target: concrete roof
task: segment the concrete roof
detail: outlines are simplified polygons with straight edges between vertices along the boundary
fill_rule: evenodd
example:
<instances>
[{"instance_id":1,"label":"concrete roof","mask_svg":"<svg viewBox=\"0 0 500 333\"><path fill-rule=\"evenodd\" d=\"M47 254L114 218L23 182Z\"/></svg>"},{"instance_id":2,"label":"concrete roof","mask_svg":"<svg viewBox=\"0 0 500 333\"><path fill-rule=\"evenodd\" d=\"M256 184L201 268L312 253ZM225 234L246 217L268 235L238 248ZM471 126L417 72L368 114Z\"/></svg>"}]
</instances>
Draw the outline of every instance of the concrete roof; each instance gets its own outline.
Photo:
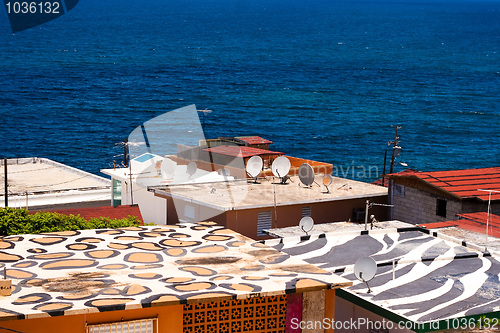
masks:
<instances>
[{"instance_id":1,"label":"concrete roof","mask_svg":"<svg viewBox=\"0 0 500 333\"><path fill-rule=\"evenodd\" d=\"M59 205L89 205L98 202L102 205L111 199L110 189L111 185L110 180L48 159L35 157L32 158L8 159L8 181L9 199L8 203L10 207L31 209L52 207ZM3 160L1 160L0 187L0 206L5 206Z\"/></svg>"},{"instance_id":2,"label":"concrete roof","mask_svg":"<svg viewBox=\"0 0 500 333\"><path fill-rule=\"evenodd\" d=\"M222 182L165 186L158 186L150 188L156 195L165 197L169 196L224 211L238 209L247 209L273 206L275 201L277 206L282 206L294 204L305 204L383 196L387 196L387 188L362 182L334 177L330 189L330 193L327 194L324 186L319 186L315 184L311 187L304 187L297 176L292 176L290 181L286 185L279 184L279 180L271 177L259 179L258 185L246 180ZM317 184L322 184L322 175L315 175Z\"/></svg>"},{"instance_id":3,"label":"concrete roof","mask_svg":"<svg viewBox=\"0 0 500 333\"><path fill-rule=\"evenodd\" d=\"M312 230L307 235L318 235L333 232L344 232L361 231L365 229L364 223L356 223L344 221L342 222L336 222L315 224ZM279 228L275 228L264 231L274 237L281 238L285 238L306 235L306 233L301 230L299 226L292 226L294 227ZM414 227L414 225L398 221L385 221L383 222L378 222L374 223L373 228L374 230L382 229ZM371 224L368 222L368 229L371 229Z\"/></svg>"},{"instance_id":4,"label":"concrete roof","mask_svg":"<svg viewBox=\"0 0 500 333\"><path fill-rule=\"evenodd\" d=\"M279 252L274 249L210 222L196 224L75 231L35 235L5 236L0 244L0 269L4 267L13 284L13 295L0 298L0 320L23 319L139 308L228 299L239 299L342 287L351 285L350 281L320 269L301 260Z\"/></svg>"},{"instance_id":5,"label":"concrete roof","mask_svg":"<svg viewBox=\"0 0 500 333\"><path fill-rule=\"evenodd\" d=\"M380 230L332 232L325 234L268 240L262 242L290 255L299 258L320 268L337 273L353 282L353 286L337 292L338 296L348 299L362 306L369 306L370 310L392 320L404 320L418 324L476 315L500 311L500 291L499 287L500 263L498 257L492 257L479 251L479 247L461 240L416 227ZM353 272L355 260L367 256L372 257L377 263L378 269L375 278L369 282L372 293L367 293L366 285L355 278Z\"/></svg>"},{"instance_id":6,"label":"concrete roof","mask_svg":"<svg viewBox=\"0 0 500 333\"><path fill-rule=\"evenodd\" d=\"M7 160L8 172L9 193L13 195L25 195L26 191L31 194L52 193L64 191L76 190L109 189L111 184L109 180L81 170L47 159L46 158L31 158L11 159ZM4 195L4 183L3 160L0 163L2 166L2 171L0 175L0 195Z\"/></svg>"}]
</instances>

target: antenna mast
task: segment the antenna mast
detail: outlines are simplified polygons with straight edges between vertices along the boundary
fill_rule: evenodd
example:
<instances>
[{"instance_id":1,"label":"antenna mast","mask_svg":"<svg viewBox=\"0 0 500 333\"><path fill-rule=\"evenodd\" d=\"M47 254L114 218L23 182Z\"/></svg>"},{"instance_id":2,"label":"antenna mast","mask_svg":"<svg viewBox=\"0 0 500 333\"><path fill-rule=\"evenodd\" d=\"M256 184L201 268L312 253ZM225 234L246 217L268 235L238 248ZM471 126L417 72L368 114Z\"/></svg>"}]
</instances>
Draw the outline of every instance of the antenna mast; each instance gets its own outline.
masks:
<instances>
[{"instance_id":1,"label":"antenna mast","mask_svg":"<svg viewBox=\"0 0 500 333\"><path fill-rule=\"evenodd\" d=\"M7 175L8 177L7 162L7 158L4 158L4 184L5 198L5 202L4 206L7 207L8 207L8 180Z\"/></svg>"},{"instance_id":2,"label":"antenna mast","mask_svg":"<svg viewBox=\"0 0 500 333\"><path fill-rule=\"evenodd\" d=\"M392 143L392 154L390 168L390 174L394 173L393 172L394 163L395 159L395 153L396 147L399 143L398 130L402 128L401 127L400 125L396 125L394 141L388 143L388 145L391 145Z\"/></svg>"}]
</instances>

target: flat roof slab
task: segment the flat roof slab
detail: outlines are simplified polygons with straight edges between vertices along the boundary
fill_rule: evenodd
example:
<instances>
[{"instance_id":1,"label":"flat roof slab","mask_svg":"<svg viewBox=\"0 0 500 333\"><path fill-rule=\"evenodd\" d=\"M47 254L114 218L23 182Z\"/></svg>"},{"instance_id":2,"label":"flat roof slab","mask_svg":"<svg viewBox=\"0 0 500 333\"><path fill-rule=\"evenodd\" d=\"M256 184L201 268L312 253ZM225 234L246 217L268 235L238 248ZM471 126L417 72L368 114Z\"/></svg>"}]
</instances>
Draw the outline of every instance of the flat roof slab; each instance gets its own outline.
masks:
<instances>
[{"instance_id":1,"label":"flat roof slab","mask_svg":"<svg viewBox=\"0 0 500 333\"><path fill-rule=\"evenodd\" d=\"M326 271L210 222L172 226L157 226L75 231L34 235L5 236L0 243L0 269L5 268L8 278L12 279L13 287L12 295L0 298L0 320L23 319L129 309L229 299L241 299L349 286L352 282Z\"/></svg>"},{"instance_id":2,"label":"flat roof slab","mask_svg":"<svg viewBox=\"0 0 500 333\"><path fill-rule=\"evenodd\" d=\"M349 232L353 231L357 232L365 230L365 223L356 223L343 221L341 222L336 222L315 224L312 230L307 233L309 235L317 235L334 232ZM306 235L304 231L301 230L299 226L293 226L295 227L276 228L265 230L269 235L274 237L283 238ZM406 222L396 221L389 221L377 222L373 224L373 230L385 229L412 228L415 226ZM372 230L372 225L368 223L368 230Z\"/></svg>"},{"instance_id":3,"label":"flat roof slab","mask_svg":"<svg viewBox=\"0 0 500 333\"><path fill-rule=\"evenodd\" d=\"M362 182L335 177L329 188L331 193L326 193L325 187L314 184L310 187L303 186L297 176L292 176L290 181L286 184L280 184L278 179L270 177L259 179L257 184L246 180L211 183L191 184L154 187L150 189L160 196L173 197L177 199L185 200L221 210L246 209L265 207L276 205L281 206L295 204L311 203L387 196L387 188ZM322 184L322 175L315 175L316 184Z\"/></svg>"},{"instance_id":4,"label":"flat roof slab","mask_svg":"<svg viewBox=\"0 0 500 333\"><path fill-rule=\"evenodd\" d=\"M70 167L60 163L46 159L40 158L24 158L22 159L9 159L7 164L8 168L8 175L9 193L12 195L24 195L26 192L31 193L45 193L75 190L84 190L110 188L110 182L109 180L75 168ZM2 171L0 174L0 195L4 194L4 183L3 160L2 163Z\"/></svg>"},{"instance_id":5,"label":"flat roof slab","mask_svg":"<svg viewBox=\"0 0 500 333\"><path fill-rule=\"evenodd\" d=\"M318 267L336 273L353 282L353 286L343 289L355 298L372 304L381 309L388 310L399 317L418 323L424 323L500 311L500 290L499 286L500 262L498 258L464 246L460 240L445 239L416 227L385 230L338 232L307 236L300 236L262 241L278 250L301 259ZM376 261L378 267L376 277L368 283L373 293L368 293L365 283L356 279L353 271L356 260L367 255Z\"/></svg>"}]
</instances>

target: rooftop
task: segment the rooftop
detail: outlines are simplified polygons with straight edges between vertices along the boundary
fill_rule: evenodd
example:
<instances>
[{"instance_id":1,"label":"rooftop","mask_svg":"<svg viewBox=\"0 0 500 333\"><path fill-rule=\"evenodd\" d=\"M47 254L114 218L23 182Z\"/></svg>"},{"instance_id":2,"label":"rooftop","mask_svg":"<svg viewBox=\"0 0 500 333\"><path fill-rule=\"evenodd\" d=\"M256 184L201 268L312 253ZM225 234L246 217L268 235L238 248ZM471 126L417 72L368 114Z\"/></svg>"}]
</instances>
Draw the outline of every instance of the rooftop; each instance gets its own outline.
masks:
<instances>
[{"instance_id":1,"label":"rooftop","mask_svg":"<svg viewBox=\"0 0 500 333\"><path fill-rule=\"evenodd\" d=\"M44 158L38 158L7 159L8 173L9 194L16 195L25 195L26 191L33 194L56 192L72 190L106 189L110 189L110 182L108 179ZM4 195L4 173L2 169L0 176L0 195ZM3 170L3 159L0 163Z\"/></svg>"},{"instance_id":2,"label":"rooftop","mask_svg":"<svg viewBox=\"0 0 500 333\"><path fill-rule=\"evenodd\" d=\"M458 214L459 220L441 222L427 223L419 225L428 229L439 229L439 232L445 234L456 237L465 239L475 243L483 247L487 247L490 251L493 250L500 253L500 216L490 214L488 223L489 229L488 236L486 239L487 212L479 212L475 213Z\"/></svg>"},{"instance_id":3,"label":"rooftop","mask_svg":"<svg viewBox=\"0 0 500 333\"><path fill-rule=\"evenodd\" d=\"M76 206L105 205L110 199L110 190L111 184L110 180L48 159L36 157L32 158L7 159L8 183L8 203L9 207L34 209L58 206ZM2 171L0 175L0 205L5 206L3 159L0 163Z\"/></svg>"},{"instance_id":4,"label":"rooftop","mask_svg":"<svg viewBox=\"0 0 500 333\"><path fill-rule=\"evenodd\" d=\"M225 211L237 209L245 209L296 204L323 202L384 196L388 195L386 188L357 181L334 177L332 183L329 187L331 193L326 193L325 187L314 184L310 187L302 186L298 176L292 176L289 183L284 185L279 184L279 180L271 177L261 178L257 184L243 180L213 183L187 184L182 185L158 186L150 188L156 195L166 197L173 197L216 209ZM315 175L316 184L322 184L322 175Z\"/></svg>"},{"instance_id":5,"label":"rooftop","mask_svg":"<svg viewBox=\"0 0 500 333\"><path fill-rule=\"evenodd\" d=\"M205 151L212 153L237 157L244 158L255 156L264 155L282 155L285 153L251 147L241 146L233 146L221 145L223 146L218 146L210 148L202 149Z\"/></svg>"},{"instance_id":6,"label":"rooftop","mask_svg":"<svg viewBox=\"0 0 500 333\"><path fill-rule=\"evenodd\" d=\"M364 223L356 223L343 221L341 222L321 223L315 224L312 230L306 234L309 235L319 235L334 232L344 232L361 231L365 229ZM307 235L302 231L299 226L292 226L294 227L276 228L265 230L271 236L279 238L284 238ZM388 229L392 228L397 229L397 228L414 227L413 225L398 221L383 221L374 223L373 229ZM371 224L368 222L368 229L371 229Z\"/></svg>"},{"instance_id":7,"label":"rooftop","mask_svg":"<svg viewBox=\"0 0 500 333\"><path fill-rule=\"evenodd\" d=\"M98 207L78 208L54 209L43 210L57 213L65 215L72 215L76 216L79 215L86 220L93 218L97 218L104 217L114 219L123 219L129 216L133 216L137 217L139 221L143 222L141 213L138 205L123 205L119 206L104 206Z\"/></svg>"},{"instance_id":8,"label":"rooftop","mask_svg":"<svg viewBox=\"0 0 500 333\"><path fill-rule=\"evenodd\" d=\"M500 237L500 216L490 214L489 218L487 212L479 212L475 213L457 214L459 216L459 220L440 222L428 223L424 224L427 229L432 229L448 227L457 227L472 231L481 233L486 234L486 227L488 222L489 231L489 235L496 237Z\"/></svg>"},{"instance_id":9,"label":"rooftop","mask_svg":"<svg viewBox=\"0 0 500 333\"><path fill-rule=\"evenodd\" d=\"M470 169L462 170L423 172L414 172L398 173L387 175L388 178L397 179L408 178L420 180L427 183L448 193L455 197L463 199L476 197L481 199L486 202L489 197L489 192L479 191L479 189L500 191L500 167L494 167L492 168ZM500 200L500 192L494 192L490 194L492 200Z\"/></svg>"},{"instance_id":10,"label":"rooftop","mask_svg":"<svg viewBox=\"0 0 500 333\"><path fill-rule=\"evenodd\" d=\"M188 174L187 165L172 163L172 169L169 175L164 174L158 167L160 162L164 161L164 158L158 155L146 153L131 160L130 168L125 167L110 169L102 169L101 172L118 180L127 182L131 179L143 187L152 186L162 184L166 185L203 182L212 182L223 181L229 179L233 177L225 177L216 172L210 172L197 167L194 174Z\"/></svg>"},{"instance_id":11,"label":"rooftop","mask_svg":"<svg viewBox=\"0 0 500 333\"><path fill-rule=\"evenodd\" d=\"M336 273L353 282L353 286L337 291L337 296L347 299L362 306L369 306L372 311L392 320L404 320L420 324L500 311L500 291L498 287L500 270L500 262L497 257L482 253L476 245L435 232L409 226L402 228L382 230L332 232L318 235L301 236L263 241L262 242L292 256L294 256L325 270ZM376 277L368 283L373 293L367 293L366 285L355 278L353 271L356 260L370 255L376 262L378 267Z\"/></svg>"},{"instance_id":12,"label":"rooftop","mask_svg":"<svg viewBox=\"0 0 500 333\"><path fill-rule=\"evenodd\" d=\"M234 137L251 145L270 144L274 143L271 141L258 136L241 136L237 137Z\"/></svg>"},{"instance_id":13,"label":"rooftop","mask_svg":"<svg viewBox=\"0 0 500 333\"><path fill-rule=\"evenodd\" d=\"M230 299L245 299L250 297L279 295L290 293L351 286L351 282L274 249L210 222L202 222L197 224L157 227L135 227L129 228L74 231L35 235L24 235L5 237L1 243L0 261L9 278L13 280L13 292L11 296L0 298L0 320L23 319L129 309Z\"/></svg>"}]
</instances>

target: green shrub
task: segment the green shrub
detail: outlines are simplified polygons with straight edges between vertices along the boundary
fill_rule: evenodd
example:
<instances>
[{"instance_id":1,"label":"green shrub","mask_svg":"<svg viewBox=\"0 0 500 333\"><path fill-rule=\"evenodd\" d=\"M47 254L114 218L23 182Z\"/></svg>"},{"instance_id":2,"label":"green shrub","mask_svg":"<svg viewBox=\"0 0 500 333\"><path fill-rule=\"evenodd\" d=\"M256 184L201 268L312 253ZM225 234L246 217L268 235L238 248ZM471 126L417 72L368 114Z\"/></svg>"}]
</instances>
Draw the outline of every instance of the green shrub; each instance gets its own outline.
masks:
<instances>
[{"instance_id":1,"label":"green shrub","mask_svg":"<svg viewBox=\"0 0 500 333\"><path fill-rule=\"evenodd\" d=\"M78 215L65 215L49 212L38 212L30 215L26 209L22 209L6 208L0 207L0 235L3 236L23 234L32 234L52 232L74 230L114 228L119 228L133 226L138 226L140 222L136 217L131 216L123 219L97 218L93 218L87 221Z\"/></svg>"}]
</instances>

